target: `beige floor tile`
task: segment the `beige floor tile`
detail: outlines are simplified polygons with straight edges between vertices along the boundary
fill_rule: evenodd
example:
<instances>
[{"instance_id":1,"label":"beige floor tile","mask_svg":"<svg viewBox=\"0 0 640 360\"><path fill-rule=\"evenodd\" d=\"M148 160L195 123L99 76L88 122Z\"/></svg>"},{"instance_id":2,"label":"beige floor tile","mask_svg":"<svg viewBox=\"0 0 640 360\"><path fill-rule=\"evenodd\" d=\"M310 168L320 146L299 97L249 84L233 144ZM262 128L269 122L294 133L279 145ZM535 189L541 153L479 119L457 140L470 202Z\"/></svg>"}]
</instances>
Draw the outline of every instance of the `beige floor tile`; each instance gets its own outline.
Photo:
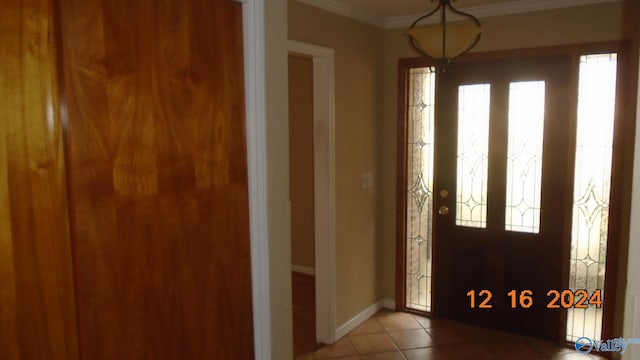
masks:
<instances>
[{"instance_id":1,"label":"beige floor tile","mask_svg":"<svg viewBox=\"0 0 640 360\"><path fill-rule=\"evenodd\" d=\"M408 360L454 360L451 353L450 348L430 347L429 348L425 348L402 351Z\"/></svg>"},{"instance_id":2,"label":"beige floor tile","mask_svg":"<svg viewBox=\"0 0 640 360\"><path fill-rule=\"evenodd\" d=\"M480 344L460 344L456 345L452 345L443 347L438 347L440 352L438 356L445 359L458 360L468 359L479 360L492 360L501 359L494 353ZM514 359L522 360L518 358L513 358ZM508 359L512 360L512 357Z\"/></svg>"},{"instance_id":3,"label":"beige floor tile","mask_svg":"<svg viewBox=\"0 0 640 360\"><path fill-rule=\"evenodd\" d=\"M486 347L492 352L496 354L502 359L544 360L546 357L536 351L533 346L529 343L521 341L507 341L495 340L497 341L485 344Z\"/></svg>"},{"instance_id":4,"label":"beige floor tile","mask_svg":"<svg viewBox=\"0 0 640 360\"><path fill-rule=\"evenodd\" d=\"M363 360L405 360L405 358L401 352L397 351L395 352L390 352L371 354L360 355L360 359Z\"/></svg>"},{"instance_id":5,"label":"beige floor tile","mask_svg":"<svg viewBox=\"0 0 640 360\"><path fill-rule=\"evenodd\" d=\"M385 333L378 334L370 334L349 336L355 348L359 354L365 354L387 352L394 351L398 350L394 343L389 336Z\"/></svg>"},{"instance_id":6,"label":"beige floor tile","mask_svg":"<svg viewBox=\"0 0 640 360\"><path fill-rule=\"evenodd\" d=\"M478 344L459 344L461 345L439 346L408 350L403 351L408 360L479 360L492 360L501 359L494 353L487 349L483 346ZM520 360L519 358L514 358Z\"/></svg>"},{"instance_id":7,"label":"beige floor tile","mask_svg":"<svg viewBox=\"0 0 640 360\"><path fill-rule=\"evenodd\" d=\"M425 317L417 315L413 315L414 318L423 328L428 329L434 327L451 326L455 326L460 325L457 323L449 320L439 319L432 319Z\"/></svg>"},{"instance_id":8,"label":"beige floor tile","mask_svg":"<svg viewBox=\"0 0 640 360\"><path fill-rule=\"evenodd\" d=\"M357 355L356 350L349 337L344 337L336 342L335 344L324 347L318 350L314 354L315 358L318 359L333 358L342 356L346 356Z\"/></svg>"},{"instance_id":9,"label":"beige floor tile","mask_svg":"<svg viewBox=\"0 0 640 360\"><path fill-rule=\"evenodd\" d=\"M533 348L539 353L547 357L549 357L564 354L571 354L576 353L575 348L570 348L566 346L562 346L555 343L549 341L539 340L531 340L530 343Z\"/></svg>"},{"instance_id":10,"label":"beige floor tile","mask_svg":"<svg viewBox=\"0 0 640 360\"><path fill-rule=\"evenodd\" d=\"M434 327L426 330L431 336L434 341L439 345L447 345L462 344L479 342L480 340L471 334L467 333L463 331L459 328L454 326L444 326L442 327Z\"/></svg>"},{"instance_id":11,"label":"beige floor tile","mask_svg":"<svg viewBox=\"0 0 640 360\"><path fill-rule=\"evenodd\" d=\"M511 360L531 360L526 357L522 358L514 357L515 358L510 357L504 358L497 357L495 353L488 349L484 346L480 344L466 344L461 346L459 345L455 346L453 350L451 351L452 359L462 359L485 360L494 360L498 359Z\"/></svg>"},{"instance_id":12,"label":"beige floor tile","mask_svg":"<svg viewBox=\"0 0 640 360\"><path fill-rule=\"evenodd\" d=\"M428 328L431 327L431 324L433 320L426 317L421 316L417 315L413 315L414 319L424 328Z\"/></svg>"},{"instance_id":13,"label":"beige floor tile","mask_svg":"<svg viewBox=\"0 0 640 360\"><path fill-rule=\"evenodd\" d=\"M558 354L550 357L551 360L603 360L606 358L593 353L592 353L588 355L584 354L581 354L574 351L575 352L569 353Z\"/></svg>"},{"instance_id":14,"label":"beige floor tile","mask_svg":"<svg viewBox=\"0 0 640 360\"><path fill-rule=\"evenodd\" d=\"M374 316L365 321L359 326L348 334L351 335L356 335L369 334L380 333L385 331L378 321L376 317Z\"/></svg>"},{"instance_id":15,"label":"beige floor tile","mask_svg":"<svg viewBox=\"0 0 640 360\"><path fill-rule=\"evenodd\" d=\"M419 348L427 347L435 345L435 343L428 333L423 329L416 329L414 330L406 330L394 332L389 332L390 336L400 349L403 350Z\"/></svg>"},{"instance_id":16,"label":"beige floor tile","mask_svg":"<svg viewBox=\"0 0 640 360\"><path fill-rule=\"evenodd\" d=\"M459 325L455 325L460 328L460 332L470 337L472 337L480 341L487 341L502 340L506 338L513 338L513 335L503 331L475 326L465 325Z\"/></svg>"},{"instance_id":17,"label":"beige floor tile","mask_svg":"<svg viewBox=\"0 0 640 360\"><path fill-rule=\"evenodd\" d=\"M383 327L385 329L388 331L396 331L403 330L418 329L423 328L416 320L412 315L405 313L388 313L379 313L376 315L377 319Z\"/></svg>"}]
</instances>

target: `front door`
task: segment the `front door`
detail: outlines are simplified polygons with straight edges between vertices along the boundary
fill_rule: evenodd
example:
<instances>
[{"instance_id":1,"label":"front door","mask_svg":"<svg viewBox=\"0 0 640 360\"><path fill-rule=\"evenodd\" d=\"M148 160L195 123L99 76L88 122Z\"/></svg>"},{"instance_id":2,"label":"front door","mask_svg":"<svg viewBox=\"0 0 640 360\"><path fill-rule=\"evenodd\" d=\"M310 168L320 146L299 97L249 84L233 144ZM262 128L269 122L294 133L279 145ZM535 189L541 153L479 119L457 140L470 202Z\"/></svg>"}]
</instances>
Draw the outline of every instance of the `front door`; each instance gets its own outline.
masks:
<instances>
[{"instance_id":1,"label":"front door","mask_svg":"<svg viewBox=\"0 0 640 360\"><path fill-rule=\"evenodd\" d=\"M625 144L631 143L632 132L624 133L627 118L620 115L623 84L620 80L618 54L607 49L585 49L586 52L546 50L509 54L501 58L483 54L458 60L441 72L421 59L402 60L400 64L400 114L399 130L397 300L400 309L428 314L550 339L573 341L585 336L595 339L611 334L611 307L615 302L615 281L604 281L616 266L617 240L623 217L621 205L629 179L621 169L629 154Z\"/></svg>"},{"instance_id":2,"label":"front door","mask_svg":"<svg viewBox=\"0 0 640 360\"><path fill-rule=\"evenodd\" d=\"M559 56L524 60L481 61L455 64L447 71L439 74L435 141L436 169L435 174L434 313L445 317L550 338L557 338L561 312L547 309L546 295L549 289L562 289L563 244L568 235L565 230L570 223L571 195L568 178L574 121L570 113L571 57Z\"/></svg>"}]
</instances>

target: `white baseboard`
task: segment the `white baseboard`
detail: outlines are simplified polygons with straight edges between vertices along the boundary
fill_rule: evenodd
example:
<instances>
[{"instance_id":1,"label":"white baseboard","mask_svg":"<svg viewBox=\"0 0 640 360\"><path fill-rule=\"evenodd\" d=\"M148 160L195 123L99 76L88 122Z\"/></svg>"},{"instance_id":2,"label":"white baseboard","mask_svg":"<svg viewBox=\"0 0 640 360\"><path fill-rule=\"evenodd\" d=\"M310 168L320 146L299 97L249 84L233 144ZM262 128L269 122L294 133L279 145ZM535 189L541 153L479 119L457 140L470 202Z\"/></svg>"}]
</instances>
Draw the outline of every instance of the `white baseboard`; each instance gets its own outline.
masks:
<instances>
[{"instance_id":1,"label":"white baseboard","mask_svg":"<svg viewBox=\"0 0 640 360\"><path fill-rule=\"evenodd\" d=\"M336 331L336 335L335 337L336 341L343 337L356 328L376 313L382 308L391 309L395 309L395 301L387 298L384 298L371 305L339 327Z\"/></svg>"},{"instance_id":2,"label":"white baseboard","mask_svg":"<svg viewBox=\"0 0 640 360\"><path fill-rule=\"evenodd\" d=\"M292 271L308 275L311 275L315 276L315 269L310 267L306 267L297 265L291 265L292 267Z\"/></svg>"},{"instance_id":3,"label":"white baseboard","mask_svg":"<svg viewBox=\"0 0 640 360\"><path fill-rule=\"evenodd\" d=\"M383 305L382 303L383 308L396 311L396 307L395 300L388 298L384 298L383 300L382 298Z\"/></svg>"}]
</instances>

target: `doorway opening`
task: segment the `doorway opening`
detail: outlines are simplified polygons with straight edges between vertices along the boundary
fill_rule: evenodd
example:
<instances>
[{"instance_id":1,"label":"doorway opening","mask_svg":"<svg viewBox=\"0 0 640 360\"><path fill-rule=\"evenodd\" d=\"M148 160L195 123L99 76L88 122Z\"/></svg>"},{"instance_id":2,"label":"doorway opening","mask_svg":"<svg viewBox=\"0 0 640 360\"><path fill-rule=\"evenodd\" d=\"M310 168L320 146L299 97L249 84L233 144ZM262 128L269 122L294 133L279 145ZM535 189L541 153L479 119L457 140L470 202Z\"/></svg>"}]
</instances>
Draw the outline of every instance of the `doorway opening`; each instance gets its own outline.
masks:
<instances>
[{"instance_id":1,"label":"doorway opening","mask_svg":"<svg viewBox=\"0 0 640 360\"><path fill-rule=\"evenodd\" d=\"M400 61L400 77L402 93L400 97L398 198L398 271L402 280L398 287L398 302L402 309L559 341L575 342L581 337L600 339L612 335L615 298L615 279L618 237L610 235L622 218L621 193L611 185L626 181L615 169L625 162L624 142L634 140L622 135L625 117L620 114L624 88L620 76L622 48L609 45L597 49L548 49L526 53L480 54L470 55L454 64L445 72L438 72L436 65L417 59Z\"/></svg>"},{"instance_id":2,"label":"doorway opening","mask_svg":"<svg viewBox=\"0 0 640 360\"><path fill-rule=\"evenodd\" d=\"M289 55L297 56L312 60L313 113L312 127L313 141L313 215L314 259L315 321L315 334L317 343L332 344L336 340L335 297L335 189L334 130L334 53L333 49L326 48L289 40Z\"/></svg>"},{"instance_id":3,"label":"doorway opening","mask_svg":"<svg viewBox=\"0 0 640 360\"><path fill-rule=\"evenodd\" d=\"M316 342L315 275L314 199L313 138L313 58L289 54L288 59L289 103L289 169L291 240L293 335L294 355L296 359L322 346Z\"/></svg>"}]
</instances>

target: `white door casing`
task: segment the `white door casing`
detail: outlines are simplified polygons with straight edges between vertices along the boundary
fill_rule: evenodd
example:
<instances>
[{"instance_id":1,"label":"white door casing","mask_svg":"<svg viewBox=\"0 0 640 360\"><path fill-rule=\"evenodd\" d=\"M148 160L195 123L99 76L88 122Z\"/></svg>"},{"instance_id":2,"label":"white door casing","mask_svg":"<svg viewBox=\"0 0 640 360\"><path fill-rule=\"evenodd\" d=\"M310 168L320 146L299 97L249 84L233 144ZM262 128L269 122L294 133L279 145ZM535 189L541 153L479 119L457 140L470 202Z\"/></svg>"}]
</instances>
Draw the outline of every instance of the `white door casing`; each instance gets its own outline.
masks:
<instances>
[{"instance_id":1,"label":"white door casing","mask_svg":"<svg viewBox=\"0 0 640 360\"><path fill-rule=\"evenodd\" d=\"M315 258L316 318L316 342L331 344L336 341L336 321L335 286L336 279L335 256L335 152L334 125L335 121L334 100L334 49L289 40L289 53L311 57L313 62L313 99L314 163Z\"/></svg>"}]
</instances>

